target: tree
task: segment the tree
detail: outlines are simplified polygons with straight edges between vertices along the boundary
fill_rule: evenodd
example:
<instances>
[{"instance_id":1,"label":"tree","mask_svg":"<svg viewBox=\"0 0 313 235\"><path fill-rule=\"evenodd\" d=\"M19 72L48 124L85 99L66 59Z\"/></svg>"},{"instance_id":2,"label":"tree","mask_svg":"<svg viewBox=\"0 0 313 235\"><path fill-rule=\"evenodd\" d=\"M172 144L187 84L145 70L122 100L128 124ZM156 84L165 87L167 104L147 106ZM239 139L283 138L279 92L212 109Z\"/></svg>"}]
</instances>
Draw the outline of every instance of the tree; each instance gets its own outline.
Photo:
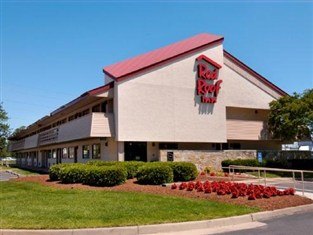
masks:
<instances>
[{"instance_id":1,"label":"tree","mask_svg":"<svg viewBox=\"0 0 313 235\"><path fill-rule=\"evenodd\" d=\"M311 140L313 133L313 89L309 89L300 94L295 93L291 96L285 96L278 99L270 103L270 111L269 118L268 122L269 130L274 138L284 140L282 141L307 140Z\"/></svg>"},{"instance_id":2,"label":"tree","mask_svg":"<svg viewBox=\"0 0 313 235\"><path fill-rule=\"evenodd\" d=\"M11 136L12 138L16 137L19 133L26 129L26 126L22 126L17 128L12 132Z\"/></svg>"},{"instance_id":3,"label":"tree","mask_svg":"<svg viewBox=\"0 0 313 235\"><path fill-rule=\"evenodd\" d=\"M8 122L8 118L7 114L2 105L1 103L0 106L0 157L5 157L9 155L7 148L7 139L9 135L10 131Z\"/></svg>"}]
</instances>

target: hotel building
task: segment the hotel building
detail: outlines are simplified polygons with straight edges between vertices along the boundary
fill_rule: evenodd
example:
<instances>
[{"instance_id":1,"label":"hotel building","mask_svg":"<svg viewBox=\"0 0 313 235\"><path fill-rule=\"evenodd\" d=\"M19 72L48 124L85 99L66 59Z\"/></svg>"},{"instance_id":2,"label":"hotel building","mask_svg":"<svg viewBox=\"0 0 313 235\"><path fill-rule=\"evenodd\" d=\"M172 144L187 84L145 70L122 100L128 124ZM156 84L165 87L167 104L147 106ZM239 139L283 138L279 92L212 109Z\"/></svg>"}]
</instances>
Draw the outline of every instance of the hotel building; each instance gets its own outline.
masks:
<instances>
[{"instance_id":1,"label":"hotel building","mask_svg":"<svg viewBox=\"0 0 313 235\"><path fill-rule=\"evenodd\" d=\"M218 164L225 158L246 157L255 157L258 150L276 150L281 148L281 141L272 139L267 129L267 118L269 111L269 103L287 94L286 93L222 48L224 37L210 34L200 34L195 36L144 54L104 67L104 85L88 91L27 127L27 129L10 138L10 150L15 153L21 166L45 169L54 164L64 162L85 162L92 159L99 159L107 161L127 161L131 160L152 161L194 161L197 165Z\"/></svg>"}]
</instances>

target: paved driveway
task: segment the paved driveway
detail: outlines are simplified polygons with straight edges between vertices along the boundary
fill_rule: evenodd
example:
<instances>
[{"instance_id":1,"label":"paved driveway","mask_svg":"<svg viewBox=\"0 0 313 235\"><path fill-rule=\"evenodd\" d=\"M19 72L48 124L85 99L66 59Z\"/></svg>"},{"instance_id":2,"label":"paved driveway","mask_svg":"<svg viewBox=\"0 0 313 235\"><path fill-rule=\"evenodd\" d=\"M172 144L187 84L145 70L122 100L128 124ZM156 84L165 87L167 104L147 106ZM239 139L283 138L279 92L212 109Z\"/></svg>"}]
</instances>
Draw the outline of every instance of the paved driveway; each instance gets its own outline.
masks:
<instances>
[{"instance_id":1,"label":"paved driveway","mask_svg":"<svg viewBox=\"0 0 313 235\"><path fill-rule=\"evenodd\" d=\"M11 173L4 171L0 171L0 181L7 181L13 178L17 178L17 176Z\"/></svg>"},{"instance_id":2,"label":"paved driveway","mask_svg":"<svg viewBox=\"0 0 313 235\"><path fill-rule=\"evenodd\" d=\"M307 213L299 214L288 216L283 217L275 219L271 219L270 221L262 221L267 225L257 228L238 231L233 232L223 233L221 234L228 235L249 235L253 234L272 235L300 235L313 234L313 212L309 212Z\"/></svg>"}]
</instances>

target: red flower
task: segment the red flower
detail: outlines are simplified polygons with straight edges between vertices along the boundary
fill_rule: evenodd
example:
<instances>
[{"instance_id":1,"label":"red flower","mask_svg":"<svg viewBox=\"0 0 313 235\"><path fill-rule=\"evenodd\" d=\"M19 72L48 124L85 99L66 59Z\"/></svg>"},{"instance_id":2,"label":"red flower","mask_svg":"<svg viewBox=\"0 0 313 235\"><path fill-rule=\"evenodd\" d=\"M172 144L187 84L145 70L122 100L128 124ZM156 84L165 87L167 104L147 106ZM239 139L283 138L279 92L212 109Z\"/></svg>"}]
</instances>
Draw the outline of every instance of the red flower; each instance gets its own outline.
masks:
<instances>
[{"instance_id":1,"label":"red flower","mask_svg":"<svg viewBox=\"0 0 313 235\"><path fill-rule=\"evenodd\" d=\"M171 189L177 189L177 185L174 183L173 185L172 183Z\"/></svg>"}]
</instances>

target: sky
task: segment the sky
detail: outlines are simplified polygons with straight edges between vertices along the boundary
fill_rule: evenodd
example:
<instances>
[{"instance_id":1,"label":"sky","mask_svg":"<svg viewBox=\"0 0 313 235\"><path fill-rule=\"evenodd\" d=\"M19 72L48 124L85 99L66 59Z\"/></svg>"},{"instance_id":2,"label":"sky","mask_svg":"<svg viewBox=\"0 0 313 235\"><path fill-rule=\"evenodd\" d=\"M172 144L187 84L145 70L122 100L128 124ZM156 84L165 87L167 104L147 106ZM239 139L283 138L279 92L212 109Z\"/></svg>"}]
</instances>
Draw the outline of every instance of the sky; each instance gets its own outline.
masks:
<instances>
[{"instance_id":1,"label":"sky","mask_svg":"<svg viewBox=\"0 0 313 235\"><path fill-rule=\"evenodd\" d=\"M203 32L224 36L224 48L236 57L288 93L299 92L313 87L313 2L299 1L256 1L252 2L242 1L122 1L64 1L36 0L28 1L0 0L1 30L1 59L0 63L1 89L0 100L8 114L12 130L23 125L27 126L90 89L103 85L104 79L102 68L107 65L144 53Z\"/></svg>"}]
</instances>

